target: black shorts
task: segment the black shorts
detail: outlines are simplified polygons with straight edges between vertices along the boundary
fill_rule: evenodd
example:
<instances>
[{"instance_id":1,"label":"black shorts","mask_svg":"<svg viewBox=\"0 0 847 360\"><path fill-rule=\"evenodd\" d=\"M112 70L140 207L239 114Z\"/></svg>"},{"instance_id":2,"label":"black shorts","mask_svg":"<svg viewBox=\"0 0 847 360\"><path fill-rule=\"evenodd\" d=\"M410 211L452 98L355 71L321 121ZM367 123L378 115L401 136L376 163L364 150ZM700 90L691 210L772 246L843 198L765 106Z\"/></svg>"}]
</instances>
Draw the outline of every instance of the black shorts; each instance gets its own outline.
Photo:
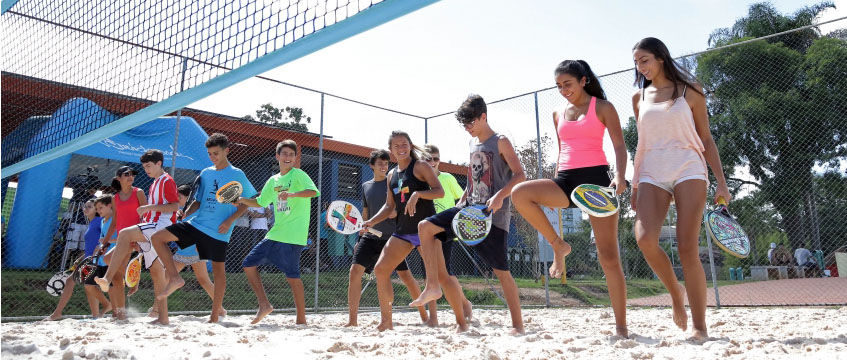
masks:
<instances>
[{"instance_id":1,"label":"black shorts","mask_svg":"<svg viewBox=\"0 0 847 360\"><path fill-rule=\"evenodd\" d=\"M592 184L606 187L610 185L611 179L608 165L597 166L564 170L558 172L556 177L552 179L563 191L568 198L569 202L569 208L575 208L577 207L570 199L571 194L576 187L583 184Z\"/></svg>"},{"instance_id":2,"label":"black shorts","mask_svg":"<svg viewBox=\"0 0 847 360\"><path fill-rule=\"evenodd\" d=\"M94 282L95 277L100 277L102 278L106 273L108 269L107 265L102 266L98 265L93 275L91 275L84 281L84 285L96 285L98 284Z\"/></svg>"},{"instance_id":3,"label":"black shorts","mask_svg":"<svg viewBox=\"0 0 847 360\"><path fill-rule=\"evenodd\" d=\"M216 262L225 262L228 243L211 237L196 228L189 223L181 222L169 226L164 229L177 237L176 243L182 250L195 244L200 259L209 260Z\"/></svg>"},{"instance_id":4,"label":"black shorts","mask_svg":"<svg viewBox=\"0 0 847 360\"><path fill-rule=\"evenodd\" d=\"M369 274L373 271L374 267L378 260L383 249L387 242L387 240L375 239L367 237L359 237L359 238L354 248L353 263L365 267L365 272ZM404 271L409 270L405 259L394 269L397 271Z\"/></svg>"},{"instance_id":5,"label":"black shorts","mask_svg":"<svg viewBox=\"0 0 847 360\"><path fill-rule=\"evenodd\" d=\"M508 271L507 246L507 238L508 232L493 225L488 235L481 243L471 246L483 261L491 267L498 270ZM452 221L455 216L462 208L454 207L427 218L425 220L444 229L444 231L435 237L442 241L442 248L445 248L444 243L453 243L453 239L457 237L452 228ZM450 263L445 255L445 263L449 272L452 274ZM452 247L451 244L446 247Z\"/></svg>"}]
</instances>

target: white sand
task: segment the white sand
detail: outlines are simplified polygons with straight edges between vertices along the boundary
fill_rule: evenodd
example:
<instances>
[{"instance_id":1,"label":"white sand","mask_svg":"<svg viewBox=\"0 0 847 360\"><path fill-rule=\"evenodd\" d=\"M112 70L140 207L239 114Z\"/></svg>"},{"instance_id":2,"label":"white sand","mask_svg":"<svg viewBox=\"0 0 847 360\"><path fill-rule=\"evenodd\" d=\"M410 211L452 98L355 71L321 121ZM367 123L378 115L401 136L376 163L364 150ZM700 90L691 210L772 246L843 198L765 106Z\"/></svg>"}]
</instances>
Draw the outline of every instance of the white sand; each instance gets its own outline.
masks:
<instances>
[{"instance_id":1,"label":"white sand","mask_svg":"<svg viewBox=\"0 0 847 360\"><path fill-rule=\"evenodd\" d=\"M303 358L338 359L367 358L401 359L436 358L483 359L556 359L560 358L623 359L794 359L798 358L847 359L847 308L727 308L707 311L711 339L701 344L690 341L672 323L670 309L628 309L631 339L613 337L614 321L609 308L532 309L523 312L527 332L525 336L513 337L508 334L510 324L507 310L476 310L470 332L455 335L451 311L440 311L441 327L433 329L420 326L417 313L395 313L395 330L381 333L375 330L379 314L373 313L360 314L359 328L343 328L347 314L308 314L308 326L295 326L293 314L273 314L258 325L249 325L250 316L225 317L222 324L206 324L206 317L174 316L169 326L148 326L146 318L132 318L129 323L115 323L109 319L89 320L68 319L50 323L2 323L2 359L134 358L139 359L299 359Z\"/></svg>"}]
</instances>

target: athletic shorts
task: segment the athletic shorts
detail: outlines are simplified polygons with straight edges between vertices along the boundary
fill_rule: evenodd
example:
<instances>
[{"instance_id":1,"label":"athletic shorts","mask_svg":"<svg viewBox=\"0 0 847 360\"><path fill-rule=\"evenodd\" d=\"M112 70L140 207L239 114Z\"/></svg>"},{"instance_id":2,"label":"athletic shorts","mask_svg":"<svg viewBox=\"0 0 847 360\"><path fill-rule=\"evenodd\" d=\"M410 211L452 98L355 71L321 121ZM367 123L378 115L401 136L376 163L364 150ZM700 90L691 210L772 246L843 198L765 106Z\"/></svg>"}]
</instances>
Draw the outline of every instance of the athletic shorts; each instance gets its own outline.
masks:
<instances>
[{"instance_id":1,"label":"athletic shorts","mask_svg":"<svg viewBox=\"0 0 847 360\"><path fill-rule=\"evenodd\" d=\"M142 223L137 225L147 242L139 242L137 243L142 252L145 263L145 268L149 269L159 257L152 245L152 237L155 232L161 229L156 223Z\"/></svg>"},{"instance_id":2,"label":"athletic shorts","mask_svg":"<svg viewBox=\"0 0 847 360\"><path fill-rule=\"evenodd\" d=\"M228 243L223 241L218 240L207 235L190 224L184 222L173 224L164 229L174 235L177 239L176 243L182 249L186 248L192 245L197 245L197 251L200 259L209 260L216 262L225 262Z\"/></svg>"},{"instance_id":3,"label":"athletic shorts","mask_svg":"<svg viewBox=\"0 0 847 360\"><path fill-rule=\"evenodd\" d=\"M402 234L393 233L392 236L407 242L411 243L413 247L417 248L420 244L420 239L418 234L417 233L411 234Z\"/></svg>"},{"instance_id":4,"label":"athletic shorts","mask_svg":"<svg viewBox=\"0 0 847 360\"><path fill-rule=\"evenodd\" d=\"M609 174L609 165L597 166L571 169L559 171L553 180L563 191L569 200L569 208L577 208L576 204L570 201L571 194L577 186L585 184L592 184L607 187L611 184L611 178Z\"/></svg>"},{"instance_id":5,"label":"athletic shorts","mask_svg":"<svg viewBox=\"0 0 847 360\"><path fill-rule=\"evenodd\" d=\"M279 269L284 272L286 277L294 279L300 278L300 256L302 251L305 247L300 245L285 243L268 239L264 239L255 246L245 258L242 264L243 268L254 267L267 263L274 265Z\"/></svg>"},{"instance_id":6,"label":"athletic shorts","mask_svg":"<svg viewBox=\"0 0 847 360\"><path fill-rule=\"evenodd\" d=\"M649 176L643 175L638 179L639 185L642 183L648 183L652 185L656 186L668 192L672 195L674 195L674 190L675 186L682 182L689 180L701 180L706 181L704 185L709 184L705 174L697 174L684 177L670 181L663 182L655 180Z\"/></svg>"},{"instance_id":7,"label":"athletic shorts","mask_svg":"<svg viewBox=\"0 0 847 360\"><path fill-rule=\"evenodd\" d=\"M89 276L84 282L84 285L93 285L97 286L98 284L94 282L95 277L100 277L102 278L106 273L108 269L108 266L98 265L93 275Z\"/></svg>"},{"instance_id":8,"label":"athletic shorts","mask_svg":"<svg viewBox=\"0 0 847 360\"><path fill-rule=\"evenodd\" d=\"M508 271L507 246L507 238L508 232L493 225L487 237L478 244L471 247L483 261L491 267L498 270ZM452 226L452 221L455 216L462 208L457 207L453 207L427 218L425 220L445 230L435 237L442 241L442 249L445 243L452 243L457 236L453 231ZM446 255L445 262L450 273L451 267ZM452 248L452 245L447 246Z\"/></svg>"},{"instance_id":9,"label":"athletic shorts","mask_svg":"<svg viewBox=\"0 0 847 360\"><path fill-rule=\"evenodd\" d=\"M387 240L375 239L368 237L360 237L355 245L353 259L353 263L365 267L365 272L369 274L373 271L374 267L380 256L383 249L387 242ZM405 259L394 269L397 271L404 271L409 270Z\"/></svg>"}]
</instances>

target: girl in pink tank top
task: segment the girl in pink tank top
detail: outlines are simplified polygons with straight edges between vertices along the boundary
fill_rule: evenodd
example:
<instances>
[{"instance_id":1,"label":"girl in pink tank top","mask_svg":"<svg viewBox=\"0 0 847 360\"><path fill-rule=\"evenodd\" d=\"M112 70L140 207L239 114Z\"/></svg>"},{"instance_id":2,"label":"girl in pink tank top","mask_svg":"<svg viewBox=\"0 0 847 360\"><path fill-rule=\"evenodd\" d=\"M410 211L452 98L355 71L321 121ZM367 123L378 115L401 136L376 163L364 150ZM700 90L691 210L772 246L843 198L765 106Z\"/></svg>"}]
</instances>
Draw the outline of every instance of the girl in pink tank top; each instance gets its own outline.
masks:
<instances>
[{"instance_id":1,"label":"girl in pink tank top","mask_svg":"<svg viewBox=\"0 0 847 360\"><path fill-rule=\"evenodd\" d=\"M696 84L693 77L674 61L665 45L656 38L644 38L633 47L636 83L640 89L632 96L633 108L638 124L638 146L634 161L635 166L631 204L636 213L635 232L638 245L650 266L668 290L672 298L674 323L685 331L687 327L687 315L684 305L686 292L691 311L694 339L708 338L705 319L706 301L706 278L699 256L699 232L706 200L707 164L711 167L717 181L716 201L721 196L729 202L730 198L715 142L710 133L704 94ZM659 234L672 199L676 204L678 223L676 230L680 261L684 271L685 287L679 284L667 255L659 246Z\"/></svg>"},{"instance_id":2,"label":"girl in pink tank top","mask_svg":"<svg viewBox=\"0 0 847 360\"><path fill-rule=\"evenodd\" d=\"M512 191L512 200L516 208L526 220L538 230L552 246L555 254L553 263L549 270L551 277L557 278L563 276L564 258L571 250L551 225L540 206L555 208L575 207L569 200L571 192L579 185L588 184L616 187L618 195L625 190L626 148L619 119L613 105L608 101L598 80L586 62L581 60L566 60L558 65L554 73L559 92L567 101L563 109L553 112L553 123L559 147L558 172L554 179L542 179L527 181L515 186ZM599 217L589 216L594 231L600 263L605 274L610 297L615 316L617 335L627 336L625 311L626 301L626 290L624 277L618 253L618 216ZM610 168L603 149L603 139L607 129L615 149L616 171L614 178L610 177Z\"/></svg>"}]
</instances>

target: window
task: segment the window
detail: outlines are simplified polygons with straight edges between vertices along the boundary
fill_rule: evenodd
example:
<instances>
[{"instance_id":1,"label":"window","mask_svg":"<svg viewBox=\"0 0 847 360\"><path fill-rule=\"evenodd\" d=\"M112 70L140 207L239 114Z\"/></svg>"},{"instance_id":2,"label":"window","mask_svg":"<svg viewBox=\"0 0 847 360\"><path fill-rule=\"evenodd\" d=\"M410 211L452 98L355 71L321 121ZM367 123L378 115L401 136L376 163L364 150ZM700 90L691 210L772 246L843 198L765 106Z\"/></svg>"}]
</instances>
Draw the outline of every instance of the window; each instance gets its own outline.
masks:
<instances>
[{"instance_id":1,"label":"window","mask_svg":"<svg viewBox=\"0 0 847 360\"><path fill-rule=\"evenodd\" d=\"M338 164L338 194L339 198L348 199L356 199L360 198L361 171L359 166L347 164Z\"/></svg>"}]
</instances>

